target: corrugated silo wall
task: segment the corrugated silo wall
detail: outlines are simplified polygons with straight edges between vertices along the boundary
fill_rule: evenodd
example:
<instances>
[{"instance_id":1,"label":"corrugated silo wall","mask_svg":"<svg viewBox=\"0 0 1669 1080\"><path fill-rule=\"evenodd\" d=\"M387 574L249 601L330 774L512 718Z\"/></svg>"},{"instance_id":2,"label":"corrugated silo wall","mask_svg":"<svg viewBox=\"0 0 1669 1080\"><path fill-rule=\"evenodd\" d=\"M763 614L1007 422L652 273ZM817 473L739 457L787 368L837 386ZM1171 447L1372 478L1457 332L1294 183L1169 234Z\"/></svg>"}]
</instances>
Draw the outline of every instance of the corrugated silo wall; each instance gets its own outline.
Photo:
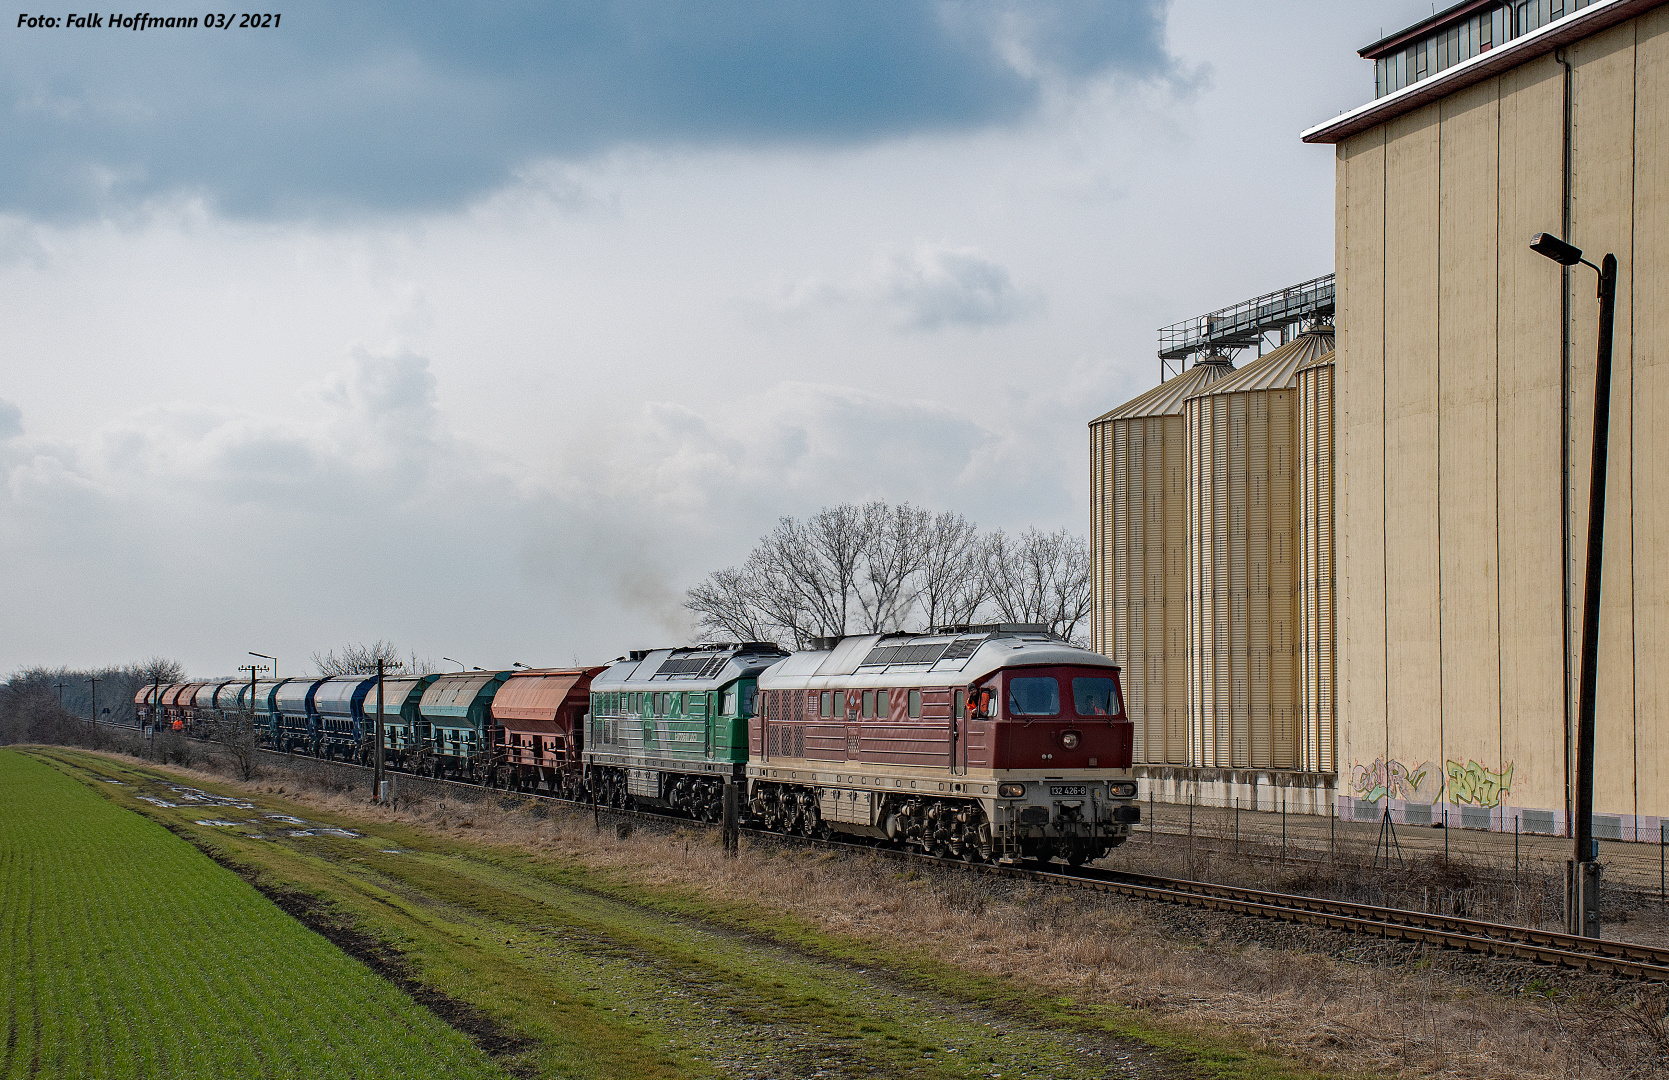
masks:
<instances>
[{"instance_id":1,"label":"corrugated silo wall","mask_svg":"<svg viewBox=\"0 0 1669 1080\"><path fill-rule=\"evenodd\" d=\"M1129 713L1134 723L1134 761L1138 764L1187 764L1186 682L1185 431L1181 415L1115 419L1092 426L1092 551L1096 552L1092 578L1092 646L1121 665Z\"/></svg>"},{"instance_id":2,"label":"corrugated silo wall","mask_svg":"<svg viewBox=\"0 0 1669 1080\"><path fill-rule=\"evenodd\" d=\"M1294 769L1298 764L1296 729L1298 713L1296 506L1294 391L1271 389L1199 396L1186 402L1186 440L1189 462L1188 505L1189 705L1192 764L1201 768Z\"/></svg>"},{"instance_id":3,"label":"corrugated silo wall","mask_svg":"<svg viewBox=\"0 0 1669 1080\"><path fill-rule=\"evenodd\" d=\"M1301 659L1300 770L1335 774L1337 763L1335 632L1333 364L1322 363L1299 370L1297 378L1299 502Z\"/></svg>"}]
</instances>

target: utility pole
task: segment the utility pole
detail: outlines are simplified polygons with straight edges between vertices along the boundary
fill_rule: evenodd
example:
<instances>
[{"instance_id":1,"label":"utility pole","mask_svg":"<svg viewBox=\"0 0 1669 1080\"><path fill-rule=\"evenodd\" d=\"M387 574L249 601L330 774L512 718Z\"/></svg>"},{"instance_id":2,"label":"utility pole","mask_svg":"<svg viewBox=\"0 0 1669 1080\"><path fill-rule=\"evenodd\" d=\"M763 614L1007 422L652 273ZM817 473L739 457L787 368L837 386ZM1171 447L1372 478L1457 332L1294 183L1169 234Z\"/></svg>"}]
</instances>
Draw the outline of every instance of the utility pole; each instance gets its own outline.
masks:
<instances>
[{"instance_id":1,"label":"utility pole","mask_svg":"<svg viewBox=\"0 0 1669 1080\"><path fill-rule=\"evenodd\" d=\"M255 718L255 705L257 673L268 668L264 665L251 665L239 666L239 671L248 671L250 675L250 681L248 703L249 720L252 731L255 735L258 743L260 738Z\"/></svg>"},{"instance_id":2,"label":"utility pole","mask_svg":"<svg viewBox=\"0 0 1669 1080\"><path fill-rule=\"evenodd\" d=\"M89 719L96 721L97 717L96 694L96 684L99 680L95 677L90 676L89 679L91 686L92 701L90 707Z\"/></svg>"},{"instance_id":3,"label":"utility pole","mask_svg":"<svg viewBox=\"0 0 1669 1080\"><path fill-rule=\"evenodd\" d=\"M382 801L384 796L384 668L384 658L378 657L377 664L376 705L374 731L374 796L377 801Z\"/></svg>"},{"instance_id":4,"label":"utility pole","mask_svg":"<svg viewBox=\"0 0 1669 1080\"><path fill-rule=\"evenodd\" d=\"M63 691L66 684L62 682L56 683L56 687L58 694L58 701L61 710L63 707Z\"/></svg>"}]
</instances>

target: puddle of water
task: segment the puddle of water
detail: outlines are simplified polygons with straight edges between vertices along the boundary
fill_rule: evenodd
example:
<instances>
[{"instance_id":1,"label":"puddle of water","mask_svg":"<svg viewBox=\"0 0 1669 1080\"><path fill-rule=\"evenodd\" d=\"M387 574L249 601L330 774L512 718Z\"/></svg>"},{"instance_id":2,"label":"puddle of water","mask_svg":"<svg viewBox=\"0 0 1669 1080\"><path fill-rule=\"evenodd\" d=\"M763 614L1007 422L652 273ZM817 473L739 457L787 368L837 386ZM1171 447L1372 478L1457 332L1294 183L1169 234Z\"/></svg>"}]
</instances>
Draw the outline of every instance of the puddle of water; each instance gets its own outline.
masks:
<instances>
[{"instance_id":1,"label":"puddle of water","mask_svg":"<svg viewBox=\"0 0 1669 1080\"><path fill-rule=\"evenodd\" d=\"M263 816L267 819L295 825L304 825L307 823L303 820L292 816L276 813L271 813Z\"/></svg>"},{"instance_id":2,"label":"puddle of water","mask_svg":"<svg viewBox=\"0 0 1669 1080\"><path fill-rule=\"evenodd\" d=\"M317 834L333 836L343 838L357 838L361 835L353 831L339 828L323 828L315 830Z\"/></svg>"},{"instance_id":3,"label":"puddle of water","mask_svg":"<svg viewBox=\"0 0 1669 1080\"><path fill-rule=\"evenodd\" d=\"M100 778L104 782L121 786L126 786L124 782L118 780L107 778Z\"/></svg>"},{"instance_id":4,"label":"puddle of water","mask_svg":"<svg viewBox=\"0 0 1669 1080\"><path fill-rule=\"evenodd\" d=\"M202 826L229 827L237 827L238 823L229 821L214 819L197 820L195 823Z\"/></svg>"},{"instance_id":5,"label":"puddle of water","mask_svg":"<svg viewBox=\"0 0 1669 1080\"><path fill-rule=\"evenodd\" d=\"M148 796L137 796L142 800L164 808L177 808L178 804L154 797Z\"/></svg>"},{"instance_id":6,"label":"puddle of water","mask_svg":"<svg viewBox=\"0 0 1669 1080\"><path fill-rule=\"evenodd\" d=\"M380 849L381 853L392 854L401 854L405 852L395 849Z\"/></svg>"},{"instance_id":7,"label":"puddle of water","mask_svg":"<svg viewBox=\"0 0 1669 1080\"><path fill-rule=\"evenodd\" d=\"M246 800L215 795L197 789L179 785L166 785L183 802L189 802L243 809L254 809L254 804Z\"/></svg>"},{"instance_id":8,"label":"puddle of water","mask_svg":"<svg viewBox=\"0 0 1669 1080\"><path fill-rule=\"evenodd\" d=\"M291 830L288 835L292 837L307 837L315 835L314 831L308 830Z\"/></svg>"}]
</instances>

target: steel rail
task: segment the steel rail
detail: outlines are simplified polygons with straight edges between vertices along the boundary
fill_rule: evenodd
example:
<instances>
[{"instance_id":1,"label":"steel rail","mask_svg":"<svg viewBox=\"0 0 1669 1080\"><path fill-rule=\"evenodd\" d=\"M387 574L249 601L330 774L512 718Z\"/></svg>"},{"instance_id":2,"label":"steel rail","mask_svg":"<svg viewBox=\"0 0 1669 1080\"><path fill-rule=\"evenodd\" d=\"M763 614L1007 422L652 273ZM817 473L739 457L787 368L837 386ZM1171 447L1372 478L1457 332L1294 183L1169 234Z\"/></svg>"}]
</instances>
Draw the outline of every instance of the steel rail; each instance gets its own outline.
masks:
<instances>
[{"instance_id":1,"label":"steel rail","mask_svg":"<svg viewBox=\"0 0 1669 1080\"><path fill-rule=\"evenodd\" d=\"M751 838L843 849L996 877L1092 890L1131 898L1234 913L1553 965L1656 982L1669 982L1669 950L1631 942L1584 938L1559 932L1465 918L1204 882L1083 867L1065 873L1022 866L979 863L845 840L829 840L759 829L743 829ZM421 782L465 789L478 794L494 793L560 804L599 815L708 829L719 825L669 814L619 808L546 794L490 787L480 783L396 773ZM370 766L263 748L260 753L364 771ZM107 720L93 722L131 729Z\"/></svg>"}]
</instances>

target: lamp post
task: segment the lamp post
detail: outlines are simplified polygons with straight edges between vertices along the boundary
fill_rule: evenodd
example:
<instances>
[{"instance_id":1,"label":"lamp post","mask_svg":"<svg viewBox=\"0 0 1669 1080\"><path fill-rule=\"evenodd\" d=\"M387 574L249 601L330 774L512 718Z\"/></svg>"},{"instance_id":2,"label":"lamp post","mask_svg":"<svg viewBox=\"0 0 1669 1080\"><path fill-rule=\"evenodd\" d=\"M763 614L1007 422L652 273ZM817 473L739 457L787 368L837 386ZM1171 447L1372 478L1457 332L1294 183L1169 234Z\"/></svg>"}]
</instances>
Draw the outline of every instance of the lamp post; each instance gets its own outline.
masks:
<instances>
[{"instance_id":1,"label":"lamp post","mask_svg":"<svg viewBox=\"0 0 1669 1080\"><path fill-rule=\"evenodd\" d=\"M453 658L443 656L441 660L458 664L460 671L466 670L466 666L464 663Z\"/></svg>"},{"instance_id":2,"label":"lamp post","mask_svg":"<svg viewBox=\"0 0 1669 1080\"><path fill-rule=\"evenodd\" d=\"M1617 260L1614 254L1606 254L1599 267L1583 258L1581 250L1548 233L1538 233L1530 241L1531 249L1565 267L1583 263L1597 272L1599 309L1590 494L1578 704L1574 853L1569 884L1568 929L1574 935L1596 938L1600 936L1597 853L1592 833L1597 656L1600 609Z\"/></svg>"},{"instance_id":3,"label":"lamp post","mask_svg":"<svg viewBox=\"0 0 1669 1080\"><path fill-rule=\"evenodd\" d=\"M277 658L266 654L250 651L248 655L272 661L271 671L274 679L277 679L278 662Z\"/></svg>"}]
</instances>

